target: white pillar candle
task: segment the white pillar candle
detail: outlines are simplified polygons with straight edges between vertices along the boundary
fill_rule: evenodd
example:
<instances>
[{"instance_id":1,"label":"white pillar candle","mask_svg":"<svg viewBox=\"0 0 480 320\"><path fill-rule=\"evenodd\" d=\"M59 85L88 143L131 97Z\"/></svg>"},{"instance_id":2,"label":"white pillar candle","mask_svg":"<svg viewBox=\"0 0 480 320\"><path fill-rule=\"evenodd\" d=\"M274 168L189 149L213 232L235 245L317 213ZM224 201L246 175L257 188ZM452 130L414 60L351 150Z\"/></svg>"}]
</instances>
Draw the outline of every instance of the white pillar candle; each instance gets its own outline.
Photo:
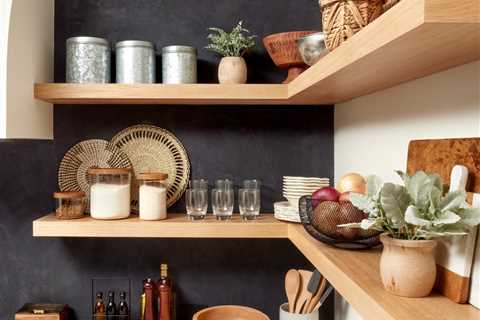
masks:
<instances>
[{"instance_id":1,"label":"white pillar candle","mask_svg":"<svg viewBox=\"0 0 480 320\"><path fill-rule=\"evenodd\" d=\"M91 186L90 195L90 213L92 218L109 220L110 219L121 219L129 217L130 213L130 184L116 184L96 183Z\"/></svg>"},{"instance_id":2,"label":"white pillar candle","mask_svg":"<svg viewBox=\"0 0 480 320\"><path fill-rule=\"evenodd\" d=\"M159 220L167 218L166 205L166 188L159 186L154 186L146 184L142 184L139 189L139 213L140 219L147 220Z\"/></svg>"}]
</instances>

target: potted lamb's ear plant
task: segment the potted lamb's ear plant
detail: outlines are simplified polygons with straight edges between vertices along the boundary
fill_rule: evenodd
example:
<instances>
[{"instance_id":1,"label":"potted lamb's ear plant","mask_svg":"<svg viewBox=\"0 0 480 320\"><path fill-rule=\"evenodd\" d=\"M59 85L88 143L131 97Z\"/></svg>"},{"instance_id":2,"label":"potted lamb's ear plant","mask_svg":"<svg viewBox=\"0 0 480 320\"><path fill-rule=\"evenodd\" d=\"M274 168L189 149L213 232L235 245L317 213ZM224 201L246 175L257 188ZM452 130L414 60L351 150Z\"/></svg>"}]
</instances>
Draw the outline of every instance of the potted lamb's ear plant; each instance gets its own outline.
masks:
<instances>
[{"instance_id":1,"label":"potted lamb's ear plant","mask_svg":"<svg viewBox=\"0 0 480 320\"><path fill-rule=\"evenodd\" d=\"M466 193L462 191L450 192L444 195L442 180L438 174L427 175L424 171L419 171L411 177L402 172L396 172L403 178L404 186L391 183L382 183L378 177L373 176L367 177L367 191L365 195L355 193L351 194L351 201L354 206L368 214L367 218L360 223L340 225L346 227L357 227L365 229L372 229L385 232L379 237L384 245L380 262L380 271L383 284L387 291L397 295L409 297L422 297L430 294L436 279L436 265L434 255L434 249L437 242L435 238L440 237L466 235L470 229L480 223L480 209L470 207L466 202Z\"/></svg>"},{"instance_id":2,"label":"potted lamb's ear plant","mask_svg":"<svg viewBox=\"0 0 480 320\"><path fill-rule=\"evenodd\" d=\"M255 35L247 35L251 32L244 28L241 20L232 30L230 33L218 28L209 28L209 30L215 32L207 36L207 38L210 42L206 48L215 52L223 56L220 62L218 70L218 75L219 83L224 84L242 84L246 82L247 78L247 67L245 61L242 57L247 50L255 45Z\"/></svg>"}]
</instances>

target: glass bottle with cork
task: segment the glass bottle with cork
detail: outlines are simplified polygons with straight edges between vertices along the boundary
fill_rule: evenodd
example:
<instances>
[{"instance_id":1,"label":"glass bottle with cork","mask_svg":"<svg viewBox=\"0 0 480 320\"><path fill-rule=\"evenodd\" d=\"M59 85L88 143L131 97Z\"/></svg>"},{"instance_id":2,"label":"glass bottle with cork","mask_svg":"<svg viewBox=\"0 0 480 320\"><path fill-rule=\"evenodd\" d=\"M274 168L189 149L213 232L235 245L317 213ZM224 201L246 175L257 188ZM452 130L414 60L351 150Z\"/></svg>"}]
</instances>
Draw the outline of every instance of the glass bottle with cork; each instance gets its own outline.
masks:
<instances>
[{"instance_id":1,"label":"glass bottle with cork","mask_svg":"<svg viewBox=\"0 0 480 320\"><path fill-rule=\"evenodd\" d=\"M125 292L121 292L120 295L120 301L118 305L118 319L121 320L129 320L129 310L128 305L126 299L126 294Z\"/></svg>"},{"instance_id":2,"label":"glass bottle with cork","mask_svg":"<svg viewBox=\"0 0 480 320\"><path fill-rule=\"evenodd\" d=\"M174 301L173 297L172 282L168 275L168 264L161 264L160 271L160 278L157 282L158 291L159 295L159 320L173 320L173 307Z\"/></svg>"},{"instance_id":3,"label":"glass bottle with cork","mask_svg":"<svg viewBox=\"0 0 480 320\"><path fill-rule=\"evenodd\" d=\"M103 293L101 292L97 292L96 296L96 300L94 314L94 319L97 320L106 320L106 309L105 305L103 301Z\"/></svg>"},{"instance_id":4,"label":"glass bottle with cork","mask_svg":"<svg viewBox=\"0 0 480 320\"><path fill-rule=\"evenodd\" d=\"M106 319L108 320L112 320L116 319L117 311L116 305L114 301L114 293L113 291L109 291L108 294L108 302L106 308Z\"/></svg>"}]
</instances>

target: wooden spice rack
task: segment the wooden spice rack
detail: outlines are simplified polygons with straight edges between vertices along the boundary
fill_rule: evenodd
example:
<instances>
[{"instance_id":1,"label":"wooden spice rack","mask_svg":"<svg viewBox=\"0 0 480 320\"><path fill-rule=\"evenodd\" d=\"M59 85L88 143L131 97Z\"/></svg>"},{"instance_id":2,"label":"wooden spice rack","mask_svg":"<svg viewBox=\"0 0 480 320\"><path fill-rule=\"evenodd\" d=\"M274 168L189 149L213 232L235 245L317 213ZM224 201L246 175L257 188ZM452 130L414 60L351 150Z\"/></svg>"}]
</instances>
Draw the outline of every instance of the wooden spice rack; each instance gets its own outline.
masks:
<instances>
[{"instance_id":1,"label":"wooden spice rack","mask_svg":"<svg viewBox=\"0 0 480 320\"><path fill-rule=\"evenodd\" d=\"M122 84L69 84L43 83L35 84L34 91L35 98L55 104L184 104L191 105L214 104L228 105L257 104L281 105L306 104L335 104L368 94L460 65L480 59L480 12L478 0L453 1L449 0L402 0L396 5L335 50L328 54L288 85L278 84L256 84L234 85L202 84L175 85L153 84L126 85Z\"/></svg>"},{"instance_id":2,"label":"wooden spice rack","mask_svg":"<svg viewBox=\"0 0 480 320\"><path fill-rule=\"evenodd\" d=\"M437 320L442 319L471 320L480 318L480 311L467 304L458 304L436 293L428 297L418 299L397 297L384 290L380 279L379 270L380 250L352 251L334 248L319 242L310 236L301 225L276 220L273 215L265 214L257 221L241 221L239 215L234 215L233 221L216 221L211 215L204 221L187 221L184 214L173 214L165 221L142 221L135 217L123 220L109 221L94 220L88 217L75 220L57 220L53 213L33 221L33 236L38 237L124 237L147 238L280 238L289 239L329 281L335 288L360 314L363 318L371 320L408 319Z\"/></svg>"}]
</instances>

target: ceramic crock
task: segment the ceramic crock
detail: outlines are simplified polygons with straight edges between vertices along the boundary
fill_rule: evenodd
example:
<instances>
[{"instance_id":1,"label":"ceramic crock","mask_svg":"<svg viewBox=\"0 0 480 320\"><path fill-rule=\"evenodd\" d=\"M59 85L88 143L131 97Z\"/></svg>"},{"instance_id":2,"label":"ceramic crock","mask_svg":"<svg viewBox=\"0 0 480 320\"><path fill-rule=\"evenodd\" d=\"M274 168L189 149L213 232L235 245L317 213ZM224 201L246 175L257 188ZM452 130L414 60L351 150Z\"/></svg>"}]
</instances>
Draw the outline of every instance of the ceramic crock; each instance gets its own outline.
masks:
<instances>
[{"instance_id":1,"label":"ceramic crock","mask_svg":"<svg viewBox=\"0 0 480 320\"><path fill-rule=\"evenodd\" d=\"M242 84L246 83L247 77L247 68L245 60L241 57L225 57L221 59L218 70L218 78L220 84Z\"/></svg>"},{"instance_id":2,"label":"ceramic crock","mask_svg":"<svg viewBox=\"0 0 480 320\"><path fill-rule=\"evenodd\" d=\"M434 250L437 243L436 240L405 240L395 239L386 234L381 234L380 239L383 244L383 249L380 261L380 271L383 284L386 290L396 295L407 297L423 297L429 295L434 285L436 277L436 266L434 254Z\"/></svg>"}]
</instances>

